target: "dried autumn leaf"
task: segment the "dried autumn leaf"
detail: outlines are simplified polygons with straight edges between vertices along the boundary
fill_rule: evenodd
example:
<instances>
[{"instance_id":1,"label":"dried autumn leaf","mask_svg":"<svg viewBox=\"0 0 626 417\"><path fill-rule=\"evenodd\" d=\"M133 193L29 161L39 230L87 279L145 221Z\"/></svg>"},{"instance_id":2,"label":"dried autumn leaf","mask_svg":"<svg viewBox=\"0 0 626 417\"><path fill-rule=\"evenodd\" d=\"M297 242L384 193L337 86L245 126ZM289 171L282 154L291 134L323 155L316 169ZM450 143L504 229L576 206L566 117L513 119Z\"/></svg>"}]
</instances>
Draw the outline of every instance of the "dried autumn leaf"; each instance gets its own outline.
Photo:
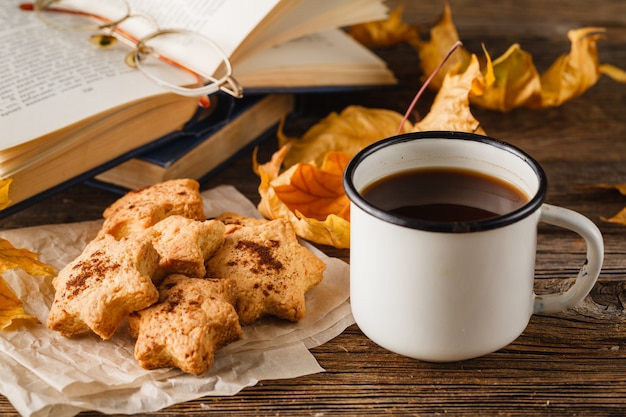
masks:
<instances>
[{"instance_id":1,"label":"dried autumn leaf","mask_svg":"<svg viewBox=\"0 0 626 417\"><path fill-rule=\"evenodd\" d=\"M609 218L602 216L601 220L622 225L626 225L626 207L619 212L613 216ZM621 194L626 196L626 184L598 184L590 186L584 188L593 188L612 189L617 190Z\"/></svg>"},{"instance_id":2,"label":"dried autumn leaf","mask_svg":"<svg viewBox=\"0 0 626 417\"><path fill-rule=\"evenodd\" d=\"M400 4L391 12L386 20L364 23L351 26L348 32L351 36L362 44L368 47L389 47L404 42L416 39L417 37L416 29L403 21L402 17L404 9L404 5Z\"/></svg>"},{"instance_id":3,"label":"dried autumn leaf","mask_svg":"<svg viewBox=\"0 0 626 417\"><path fill-rule=\"evenodd\" d=\"M409 43L417 50L420 60L420 66L425 77L433 73L444 59L453 45L460 40L455 26L453 23L450 6L446 3L442 16L434 26L430 28L430 34L427 40L423 40L418 36L412 39L409 39ZM459 73L465 70L469 64L471 54L464 48L458 48L447 60L440 70L434 77L428 87L434 90L438 90L442 85L446 74L451 71Z\"/></svg>"},{"instance_id":4,"label":"dried autumn leaf","mask_svg":"<svg viewBox=\"0 0 626 417\"><path fill-rule=\"evenodd\" d=\"M519 44L514 44L501 56L492 62L489 54L485 51L487 59L486 69L493 73L493 81L481 96L473 96L471 102L482 107L504 112L525 105L541 103L541 85L539 76L533 63L532 56L520 48Z\"/></svg>"},{"instance_id":5,"label":"dried autumn leaf","mask_svg":"<svg viewBox=\"0 0 626 417\"><path fill-rule=\"evenodd\" d=\"M321 167L311 164L297 164L290 174L288 184L273 186L277 196L293 213L297 211L306 217L324 221L330 214L335 214L349 221L349 201L343 190L343 173L351 157L343 152L328 152Z\"/></svg>"},{"instance_id":6,"label":"dried autumn leaf","mask_svg":"<svg viewBox=\"0 0 626 417\"><path fill-rule=\"evenodd\" d=\"M415 124L414 131L445 130L472 132L481 134L485 133L478 122L470 112L470 97L474 95L481 95L485 91L486 83L481 71L476 56L472 55L471 62L465 71L459 74L450 73L446 76L429 112L423 119Z\"/></svg>"},{"instance_id":7,"label":"dried autumn leaf","mask_svg":"<svg viewBox=\"0 0 626 417\"><path fill-rule=\"evenodd\" d=\"M580 95L596 83L600 76L598 56L596 43L602 36L604 29L591 27L568 31L568 37L571 43L571 48L570 52L559 57L541 77L541 103L540 107L557 106Z\"/></svg>"},{"instance_id":8,"label":"dried autumn leaf","mask_svg":"<svg viewBox=\"0 0 626 417\"><path fill-rule=\"evenodd\" d=\"M592 188L611 189L616 190L621 193L619 194L626 195L626 184L598 184L594 185L587 188Z\"/></svg>"},{"instance_id":9,"label":"dried autumn leaf","mask_svg":"<svg viewBox=\"0 0 626 417\"><path fill-rule=\"evenodd\" d=\"M383 109L371 109L360 106L348 106L340 114L333 112L309 129L300 139L290 138L285 138L280 131L281 143L287 144L291 147L284 159L285 168L300 162L313 162L320 166L326 153L330 151L343 152L352 156L366 146L381 139L395 135L403 119L402 115L394 111ZM412 128L411 123L405 121L401 133L411 132Z\"/></svg>"},{"instance_id":10,"label":"dried autumn leaf","mask_svg":"<svg viewBox=\"0 0 626 417\"><path fill-rule=\"evenodd\" d=\"M48 276L53 276L55 272L54 268L37 260L37 255L25 249L14 248L10 242L4 239L0 239L0 274L10 269L20 268L31 275ZM23 310L22 303L9 287L4 280L0 277L0 329L7 328L15 319L26 319L38 322L37 318L28 314Z\"/></svg>"},{"instance_id":11,"label":"dried autumn leaf","mask_svg":"<svg viewBox=\"0 0 626 417\"><path fill-rule=\"evenodd\" d=\"M14 320L21 319L30 320L38 323L39 321L36 317L28 314L23 309L21 301L13 292L6 283L2 277L0 277L0 330L7 328Z\"/></svg>"},{"instance_id":12,"label":"dried autumn leaf","mask_svg":"<svg viewBox=\"0 0 626 417\"><path fill-rule=\"evenodd\" d=\"M0 274L10 269L14 269L19 268L31 275L42 276L52 276L56 273L53 267L42 262L37 259L38 255L25 249L14 248L9 241L0 238Z\"/></svg>"},{"instance_id":13,"label":"dried autumn leaf","mask_svg":"<svg viewBox=\"0 0 626 417\"><path fill-rule=\"evenodd\" d=\"M612 65L608 64L601 64L599 67L601 74L608 76L615 81L623 83L626 83L626 71Z\"/></svg>"},{"instance_id":14,"label":"dried autumn leaf","mask_svg":"<svg viewBox=\"0 0 626 417\"><path fill-rule=\"evenodd\" d=\"M289 169L276 176L277 168L281 164L288 147L282 147L274 156L270 162L258 166L258 172L261 177L261 183L259 187L261 198L258 208L260 213L270 219L283 218L289 220L299 236L316 243L330 245L339 248L349 248L349 221L336 214L327 214L335 210L339 212L347 213L347 207L341 207L348 202L342 201L343 187L339 188L337 184L350 157L346 154L339 152L329 154L324 160L321 167L317 168L314 164L295 164ZM298 210L302 208L299 198L305 199L310 202L316 200L310 196L317 192L323 196L321 204L315 201L313 210L305 209L311 217L306 216ZM317 181L330 179L334 185L329 187L322 184L318 187L308 188L308 176L314 176ZM293 210L279 197L277 190L283 193Z\"/></svg>"},{"instance_id":15,"label":"dried autumn leaf","mask_svg":"<svg viewBox=\"0 0 626 417\"><path fill-rule=\"evenodd\" d=\"M374 142L396 134L400 125L402 133L411 132L412 126L410 122L403 122L403 116L396 112L383 109L369 109L359 106L349 106L339 114L333 112L308 130L300 139L286 137L279 128L279 142L282 146L272 157L270 162L260 165L255 162L255 169L261 180L259 191L261 198L258 208L261 214L270 219L285 218L291 222L299 236L313 242L341 248L349 247L349 203L343 191L342 178L343 172L350 158L364 147ZM283 167L289 168L281 173Z\"/></svg>"},{"instance_id":16,"label":"dried autumn leaf","mask_svg":"<svg viewBox=\"0 0 626 417\"><path fill-rule=\"evenodd\" d=\"M614 223L626 226L626 207L619 212L613 216L609 218L603 217L602 215L601 220L608 222L613 223Z\"/></svg>"}]
</instances>

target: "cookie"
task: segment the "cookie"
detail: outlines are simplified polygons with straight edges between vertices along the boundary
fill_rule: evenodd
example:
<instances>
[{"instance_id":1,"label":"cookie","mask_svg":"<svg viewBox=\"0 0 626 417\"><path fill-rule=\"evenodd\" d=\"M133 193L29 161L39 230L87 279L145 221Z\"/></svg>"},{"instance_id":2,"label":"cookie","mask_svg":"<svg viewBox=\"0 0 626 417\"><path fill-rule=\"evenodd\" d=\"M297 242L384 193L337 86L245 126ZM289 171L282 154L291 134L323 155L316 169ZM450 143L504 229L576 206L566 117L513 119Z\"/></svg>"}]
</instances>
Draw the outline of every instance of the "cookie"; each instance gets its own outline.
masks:
<instances>
[{"instance_id":1,"label":"cookie","mask_svg":"<svg viewBox=\"0 0 626 417\"><path fill-rule=\"evenodd\" d=\"M279 219L248 226L227 229L223 246L206 262L207 276L214 278L229 278L234 279L238 296L237 310L242 324L249 324L266 314L293 321L299 321L305 314L305 293L322 281L325 263L299 243L292 225L286 220Z\"/></svg>"},{"instance_id":2,"label":"cookie","mask_svg":"<svg viewBox=\"0 0 626 417\"><path fill-rule=\"evenodd\" d=\"M102 212L105 220L99 234L110 234L118 239L142 232L167 217L173 215L177 215L196 220L205 220L202 196L200 195L198 182L191 179L179 179L167 181L150 186L128 192Z\"/></svg>"},{"instance_id":3,"label":"cookie","mask_svg":"<svg viewBox=\"0 0 626 417\"><path fill-rule=\"evenodd\" d=\"M137 339L134 352L135 357L144 369L153 369L167 367L176 367L188 373L197 375L206 372L213 364L215 351L241 337L242 331L233 305L236 301L233 281L226 279L214 279L192 278L181 275L171 275L164 280L159 288L160 294L158 303L144 310L133 313L129 318L129 329L131 336Z\"/></svg>"},{"instance_id":4,"label":"cookie","mask_svg":"<svg viewBox=\"0 0 626 417\"><path fill-rule=\"evenodd\" d=\"M140 239L125 239L117 240L110 235L104 235L88 244L79 257L64 267L53 281L55 296L47 321L47 327L58 332L62 335L68 337L87 332L91 330L103 339L109 339L115 332L123 321L131 312L144 309L158 300L158 291L152 280L152 276L158 267L159 255L148 238Z\"/></svg>"}]
</instances>

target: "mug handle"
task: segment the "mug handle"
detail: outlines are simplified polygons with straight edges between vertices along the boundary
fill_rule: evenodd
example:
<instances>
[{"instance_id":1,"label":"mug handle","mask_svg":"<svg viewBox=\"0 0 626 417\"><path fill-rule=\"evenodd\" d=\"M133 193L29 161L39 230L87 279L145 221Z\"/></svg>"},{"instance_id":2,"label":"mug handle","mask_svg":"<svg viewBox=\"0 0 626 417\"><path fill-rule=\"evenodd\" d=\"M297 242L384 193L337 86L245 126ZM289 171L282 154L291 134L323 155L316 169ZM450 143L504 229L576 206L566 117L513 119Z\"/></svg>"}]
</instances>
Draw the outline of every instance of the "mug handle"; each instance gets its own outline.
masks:
<instances>
[{"instance_id":1,"label":"mug handle","mask_svg":"<svg viewBox=\"0 0 626 417\"><path fill-rule=\"evenodd\" d=\"M575 305L587 296L593 287L599 275L602 266L604 254L604 246L602 236L596 225L586 217L572 210L547 204L542 204L540 222L568 229L580 235L585 241L587 249L586 261L579 272L575 282L566 292L542 295L536 295L534 302L534 314L540 314L553 313L565 310Z\"/></svg>"}]
</instances>

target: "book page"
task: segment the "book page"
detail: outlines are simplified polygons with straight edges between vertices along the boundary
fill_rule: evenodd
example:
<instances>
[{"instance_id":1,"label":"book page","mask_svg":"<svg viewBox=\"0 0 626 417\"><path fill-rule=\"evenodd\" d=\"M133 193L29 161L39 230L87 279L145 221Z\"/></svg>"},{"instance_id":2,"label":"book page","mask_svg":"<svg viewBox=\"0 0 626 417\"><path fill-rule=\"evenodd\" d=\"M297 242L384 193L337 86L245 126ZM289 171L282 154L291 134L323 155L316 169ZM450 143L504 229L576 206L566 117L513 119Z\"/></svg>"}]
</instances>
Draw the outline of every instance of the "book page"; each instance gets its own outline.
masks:
<instances>
[{"instance_id":1,"label":"book page","mask_svg":"<svg viewBox=\"0 0 626 417\"><path fill-rule=\"evenodd\" d=\"M238 63L245 60L256 53L279 44L301 37L326 30L348 26L353 24L371 21L382 20L386 18L388 9L380 0L304 0L290 10L278 21L274 22L270 25L261 25L256 28L251 39L235 51L233 62Z\"/></svg>"},{"instance_id":2,"label":"book page","mask_svg":"<svg viewBox=\"0 0 626 417\"><path fill-rule=\"evenodd\" d=\"M250 1L228 0L129 0L132 10L150 14L158 23L160 28L166 28L170 29L183 28L198 32L213 40L229 57L255 27L280 4L282 0L254 0ZM295 4L298 0L287 0Z\"/></svg>"},{"instance_id":3,"label":"book page","mask_svg":"<svg viewBox=\"0 0 626 417\"><path fill-rule=\"evenodd\" d=\"M332 29L303 37L278 45L254 55L238 65L238 80L247 88L262 88L278 81L284 86L316 86L375 84L381 85L395 83L395 78L387 68L385 61L357 42L340 29ZM331 72L332 78L326 77L327 71Z\"/></svg>"}]
</instances>

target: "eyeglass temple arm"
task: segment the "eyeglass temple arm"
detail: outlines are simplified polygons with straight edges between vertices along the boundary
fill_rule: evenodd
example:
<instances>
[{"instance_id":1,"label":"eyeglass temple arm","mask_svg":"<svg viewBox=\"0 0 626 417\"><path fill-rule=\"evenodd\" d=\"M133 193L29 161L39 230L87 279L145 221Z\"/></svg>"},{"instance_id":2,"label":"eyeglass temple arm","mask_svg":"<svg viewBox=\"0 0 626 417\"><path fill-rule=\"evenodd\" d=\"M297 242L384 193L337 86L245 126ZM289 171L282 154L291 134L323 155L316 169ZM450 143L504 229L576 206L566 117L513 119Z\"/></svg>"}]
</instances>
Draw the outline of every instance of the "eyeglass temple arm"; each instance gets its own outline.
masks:
<instances>
[{"instance_id":1,"label":"eyeglass temple arm","mask_svg":"<svg viewBox=\"0 0 626 417\"><path fill-rule=\"evenodd\" d=\"M243 98L243 88L232 76L228 76L225 80L225 84L220 85L220 90L236 98Z\"/></svg>"}]
</instances>

